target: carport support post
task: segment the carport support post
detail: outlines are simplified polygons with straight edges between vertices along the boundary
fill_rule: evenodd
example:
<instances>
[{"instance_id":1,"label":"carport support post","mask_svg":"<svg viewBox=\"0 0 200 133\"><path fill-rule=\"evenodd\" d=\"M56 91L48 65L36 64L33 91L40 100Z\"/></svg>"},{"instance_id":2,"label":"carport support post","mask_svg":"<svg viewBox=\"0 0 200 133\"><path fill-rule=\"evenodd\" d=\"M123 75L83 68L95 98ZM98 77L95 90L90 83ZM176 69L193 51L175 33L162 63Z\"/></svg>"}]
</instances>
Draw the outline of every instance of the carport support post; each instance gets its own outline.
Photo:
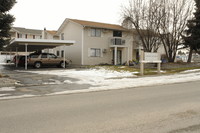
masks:
<instances>
[{"instance_id":1,"label":"carport support post","mask_svg":"<svg viewBox=\"0 0 200 133\"><path fill-rule=\"evenodd\" d=\"M114 65L117 65L117 47L115 45L114 52Z\"/></svg>"},{"instance_id":2,"label":"carport support post","mask_svg":"<svg viewBox=\"0 0 200 133\"><path fill-rule=\"evenodd\" d=\"M18 62L19 61L18 57L19 59L18 54L18 48L16 46L16 56L15 57L16 67L18 67Z\"/></svg>"},{"instance_id":3,"label":"carport support post","mask_svg":"<svg viewBox=\"0 0 200 133\"><path fill-rule=\"evenodd\" d=\"M63 57L64 65L64 69L66 67L65 58L66 54L65 56L66 52L65 49L66 51L66 45L64 45L64 53Z\"/></svg>"},{"instance_id":4,"label":"carport support post","mask_svg":"<svg viewBox=\"0 0 200 133\"><path fill-rule=\"evenodd\" d=\"M27 54L28 56L27 52L27 48L28 44L26 42L25 47L25 53L26 51L25 60L25 70L27 70Z\"/></svg>"}]
</instances>

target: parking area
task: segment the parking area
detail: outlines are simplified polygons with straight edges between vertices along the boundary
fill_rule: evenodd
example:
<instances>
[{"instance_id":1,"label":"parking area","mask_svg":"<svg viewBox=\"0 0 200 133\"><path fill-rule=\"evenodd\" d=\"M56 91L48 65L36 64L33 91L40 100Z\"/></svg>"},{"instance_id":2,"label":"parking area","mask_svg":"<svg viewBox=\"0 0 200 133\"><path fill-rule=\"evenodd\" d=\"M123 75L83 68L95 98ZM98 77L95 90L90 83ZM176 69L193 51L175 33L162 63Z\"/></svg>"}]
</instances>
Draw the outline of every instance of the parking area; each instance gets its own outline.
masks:
<instances>
[{"instance_id":1,"label":"parking area","mask_svg":"<svg viewBox=\"0 0 200 133\"><path fill-rule=\"evenodd\" d=\"M77 90L86 89L92 86L88 84L82 84L81 86L75 83L68 83L65 81L76 81L78 80L73 78L67 77L59 76L48 74L40 74L34 73L32 72L37 71L39 70L45 72L58 70L56 71L62 71L63 69L64 68L49 67L51 68L44 67L39 69L35 69L31 67L29 67L28 71L25 71L23 67L18 67L16 68L13 64L11 65L0 65L0 73L5 76L1 78L0 79L0 99L15 98L36 96L40 96L47 95L52 93L65 91L68 90ZM73 68L69 67L65 69L69 70Z\"/></svg>"}]
</instances>

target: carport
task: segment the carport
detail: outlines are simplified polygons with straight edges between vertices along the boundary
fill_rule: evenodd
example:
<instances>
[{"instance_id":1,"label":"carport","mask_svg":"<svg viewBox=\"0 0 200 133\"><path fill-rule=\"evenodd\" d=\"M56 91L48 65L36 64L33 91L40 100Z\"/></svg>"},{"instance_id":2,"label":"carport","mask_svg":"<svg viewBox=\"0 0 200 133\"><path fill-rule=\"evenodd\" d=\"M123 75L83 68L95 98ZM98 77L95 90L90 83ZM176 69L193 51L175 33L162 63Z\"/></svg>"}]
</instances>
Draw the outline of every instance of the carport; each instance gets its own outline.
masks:
<instances>
[{"instance_id":1,"label":"carport","mask_svg":"<svg viewBox=\"0 0 200 133\"><path fill-rule=\"evenodd\" d=\"M25 52L27 56L29 52L39 51L45 49L50 49L60 46L64 46L64 55L63 59L65 63L65 46L69 46L74 44L76 42L72 40L57 40L41 39L28 39L16 38L18 39L13 39L10 43L10 44L6 46L6 50L11 51L15 51L16 53L19 52ZM25 58L25 68L27 71L27 57L26 55Z\"/></svg>"}]
</instances>

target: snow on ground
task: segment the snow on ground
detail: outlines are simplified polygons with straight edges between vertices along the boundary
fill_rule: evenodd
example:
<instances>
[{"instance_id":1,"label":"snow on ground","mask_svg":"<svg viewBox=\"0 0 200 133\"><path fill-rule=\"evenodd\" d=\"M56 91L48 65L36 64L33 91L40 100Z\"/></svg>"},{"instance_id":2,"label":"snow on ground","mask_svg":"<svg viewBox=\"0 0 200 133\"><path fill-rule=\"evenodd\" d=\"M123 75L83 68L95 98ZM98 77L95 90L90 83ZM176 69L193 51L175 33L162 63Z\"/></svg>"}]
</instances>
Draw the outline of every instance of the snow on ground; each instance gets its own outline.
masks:
<instances>
[{"instance_id":1,"label":"snow on ground","mask_svg":"<svg viewBox=\"0 0 200 133\"><path fill-rule=\"evenodd\" d=\"M158 76L138 77L133 73L125 71L121 71L121 72L106 70L102 68L103 69L89 69L77 70L73 69L61 70L41 71L25 71L27 72L41 74L58 75L56 76L68 77L73 78L78 80L67 80L63 82L66 83L71 84L73 83L81 85L82 84L89 84L93 87L83 90L77 90L71 91L73 90L67 90L63 92L58 92L53 94L64 94L68 93L85 92L95 91L106 90L117 89L133 87L147 86L158 85L174 83L186 82L191 81L195 81L200 79L200 71L195 71L195 73L183 73L170 75Z\"/></svg>"},{"instance_id":2,"label":"snow on ground","mask_svg":"<svg viewBox=\"0 0 200 133\"><path fill-rule=\"evenodd\" d=\"M0 97L7 96L11 94L9 94L0 94ZM1 99L2 98L0 98L0 99Z\"/></svg>"},{"instance_id":3,"label":"snow on ground","mask_svg":"<svg viewBox=\"0 0 200 133\"><path fill-rule=\"evenodd\" d=\"M15 91L15 87L2 87L1 89L0 87L0 92L3 91Z\"/></svg>"},{"instance_id":4,"label":"snow on ground","mask_svg":"<svg viewBox=\"0 0 200 133\"><path fill-rule=\"evenodd\" d=\"M187 70L180 73L185 73L196 72L200 72L200 69L193 69L191 70Z\"/></svg>"},{"instance_id":5,"label":"snow on ground","mask_svg":"<svg viewBox=\"0 0 200 133\"><path fill-rule=\"evenodd\" d=\"M35 97L37 95L27 95L13 96L9 96L5 95L5 97L0 97L0 100L12 99L25 98Z\"/></svg>"}]
</instances>

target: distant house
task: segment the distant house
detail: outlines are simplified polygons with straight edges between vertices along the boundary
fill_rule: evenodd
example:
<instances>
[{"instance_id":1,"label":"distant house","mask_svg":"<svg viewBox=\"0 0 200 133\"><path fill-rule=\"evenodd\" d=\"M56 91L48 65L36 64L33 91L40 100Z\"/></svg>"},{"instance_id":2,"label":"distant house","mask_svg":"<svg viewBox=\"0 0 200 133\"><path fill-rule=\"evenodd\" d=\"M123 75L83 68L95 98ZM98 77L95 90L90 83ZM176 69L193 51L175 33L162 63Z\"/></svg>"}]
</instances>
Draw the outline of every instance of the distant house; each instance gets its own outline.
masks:
<instances>
[{"instance_id":1,"label":"distant house","mask_svg":"<svg viewBox=\"0 0 200 133\"><path fill-rule=\"evenodd\" d=\"M41 30L29 29L17 27L12 27L11 31L10 29L11 39L15 38L19 38L34 39L41 39L42 37L42 32L44 31Z\"/></svg>"}]
</instances>

